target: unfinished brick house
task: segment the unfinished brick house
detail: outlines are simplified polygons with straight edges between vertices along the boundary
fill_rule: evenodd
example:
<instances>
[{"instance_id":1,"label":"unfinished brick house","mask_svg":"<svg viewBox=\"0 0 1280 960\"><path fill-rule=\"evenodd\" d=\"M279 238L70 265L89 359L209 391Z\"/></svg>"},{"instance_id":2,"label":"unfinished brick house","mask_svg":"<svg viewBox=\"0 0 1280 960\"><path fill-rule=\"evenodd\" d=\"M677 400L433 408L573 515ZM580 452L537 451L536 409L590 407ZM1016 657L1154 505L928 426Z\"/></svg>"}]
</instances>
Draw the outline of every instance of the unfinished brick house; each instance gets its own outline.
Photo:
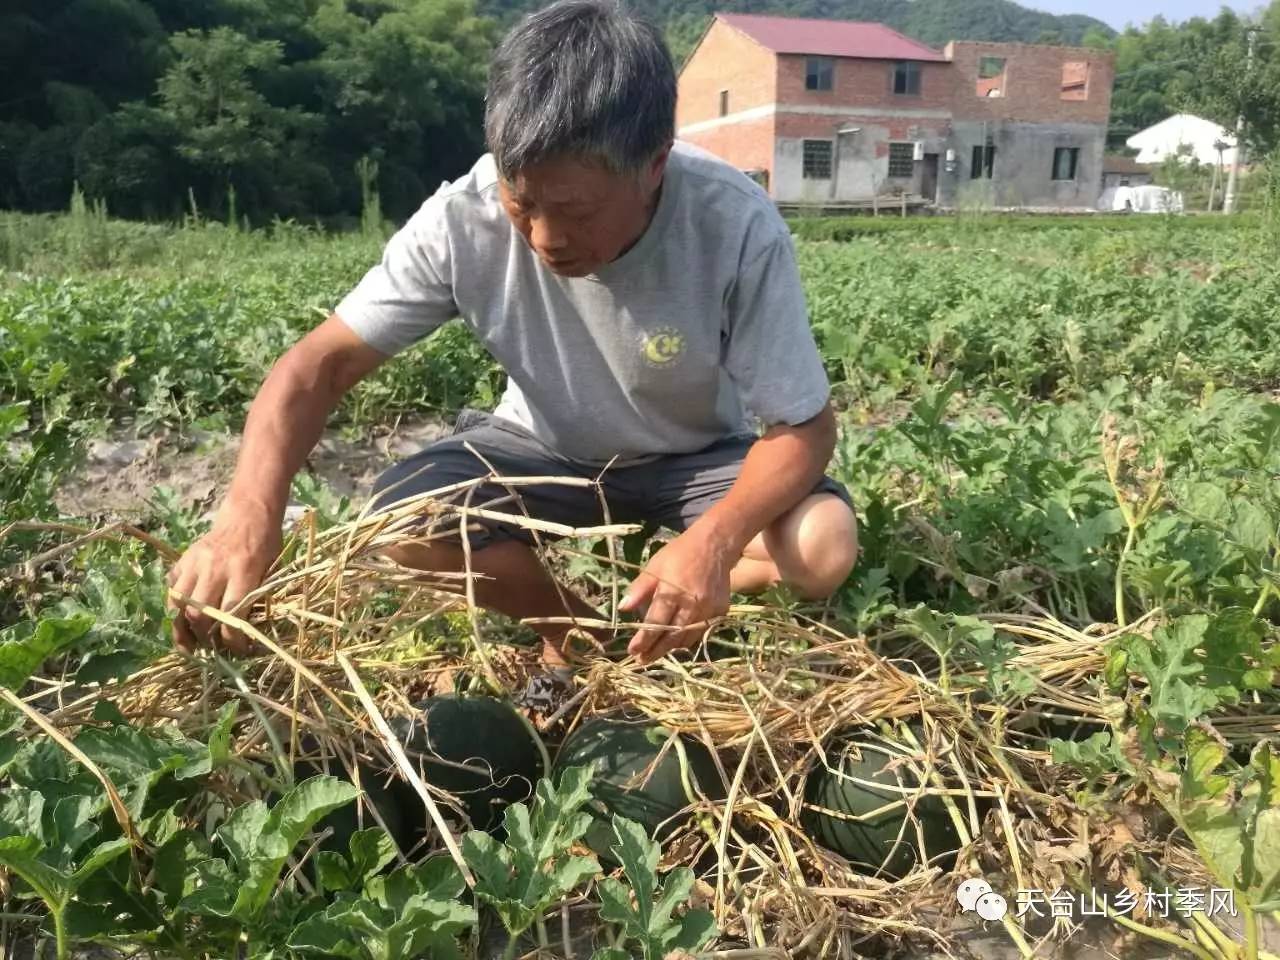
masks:
<instances>
[{"instance_id":1,"label":"unfinished brick house","mask_svg":"<svg viewBox=\"0 0 1280 960\"><path fill-rule=\"evenodd\" d=\"M838 204L909 195L949 208L971 199L1000 207L1058 208L1093 207L1098 200L1114 70L1113 54L1093 49L1011 43L951 42L941 52L880 24L798 19L744 14L717 14L680 72L677 135L724 158L757 177L780 204Z\"/></svg>"}]
</instances>

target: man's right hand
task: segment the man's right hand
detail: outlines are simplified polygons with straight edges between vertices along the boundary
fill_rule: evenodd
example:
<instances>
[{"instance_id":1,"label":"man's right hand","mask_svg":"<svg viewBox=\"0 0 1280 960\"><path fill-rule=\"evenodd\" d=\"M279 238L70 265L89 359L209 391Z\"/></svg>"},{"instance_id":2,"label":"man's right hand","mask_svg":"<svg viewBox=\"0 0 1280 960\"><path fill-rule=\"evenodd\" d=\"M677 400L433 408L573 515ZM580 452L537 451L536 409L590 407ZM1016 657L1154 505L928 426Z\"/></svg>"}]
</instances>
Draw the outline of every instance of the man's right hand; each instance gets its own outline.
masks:
<instances>
[{"instance_id":1,"label":"man's right hand","mask_svg":"<svg viewBox=\"0 0 1280 960\"><path fill-rule=\"evenodd\" d=\"M281 521L265 509L225 504L211 531L191 545L169 572L167 581L173 589L209 606L229 612L251 591L260 585L272 562L278 557L282 547ZM238 655L246 655L251 642L241 633L169 595L169 608L175 611L173 626L174 642L189 652L200 644L224 648Z\"/></svg>"},{"instance_id":2,"label":"man's right hand","mask_svg":"<svg viewBox=\"0 0 1280 960\"><path fill-rule=\"evenodd\" d=\"M258 587L282 548L281 527L291 481L322 434L325 422L347 391L387 359L387 355L364 343L340 318L333 314L291 348L275 363L248 412L235 474L211 531L192 545L168 573L169 587L196 601L229 613L248 593ZM243 656L251 644L241 633L171 596L168 606L175 611L173 634L176 644L189 650L202 643L223 647Z\"/></svg>"}]
</instances>

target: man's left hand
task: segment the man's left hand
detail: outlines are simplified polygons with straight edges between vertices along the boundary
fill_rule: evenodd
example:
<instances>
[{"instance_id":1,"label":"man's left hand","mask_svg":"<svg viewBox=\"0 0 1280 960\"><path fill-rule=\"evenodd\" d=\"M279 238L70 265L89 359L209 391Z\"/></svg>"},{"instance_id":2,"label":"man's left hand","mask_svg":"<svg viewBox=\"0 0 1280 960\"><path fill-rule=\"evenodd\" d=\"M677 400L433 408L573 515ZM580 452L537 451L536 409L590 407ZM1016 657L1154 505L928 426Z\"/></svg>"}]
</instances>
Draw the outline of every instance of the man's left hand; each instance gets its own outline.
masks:
<instances>
[{"instance_id":1,"label":"man's left hand","mask_svg":"<svg viewBox=\"0 0 1280 960\"><path fill-rule=\"evenodd\" d=\"M620 605L623 612L644 611L645 627L638 631L628 645L628 652L642 663L649 663L673 651L696 643L709 621L728 612L730 596L730 572L740 553L722 539L700 529L695 525L656 553L631 586ZM659 629L664 626L688 629Z\"/></svg>"}]
</instances>

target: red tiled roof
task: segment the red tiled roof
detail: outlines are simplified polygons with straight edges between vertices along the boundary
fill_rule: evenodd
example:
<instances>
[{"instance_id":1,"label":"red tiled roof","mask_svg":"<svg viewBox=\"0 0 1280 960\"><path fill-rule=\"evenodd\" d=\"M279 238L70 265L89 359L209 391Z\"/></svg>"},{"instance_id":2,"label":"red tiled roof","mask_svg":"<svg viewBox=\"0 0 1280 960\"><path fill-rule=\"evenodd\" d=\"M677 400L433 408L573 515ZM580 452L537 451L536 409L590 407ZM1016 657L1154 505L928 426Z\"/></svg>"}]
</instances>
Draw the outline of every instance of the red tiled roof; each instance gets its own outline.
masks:
<instances>
[{"instance_id":1,"label":"red tiled roof","mask_svg":"<svg viewBox=\"0 0 1280 960\"><path fill-rule=\"evenodd\" d=\"M763 46L779 54L799 54L870 59L945 61L943 53L878 23L795 18L718 12L717 17L729 25L746 34Z\"/></svg>"}]
</instances>

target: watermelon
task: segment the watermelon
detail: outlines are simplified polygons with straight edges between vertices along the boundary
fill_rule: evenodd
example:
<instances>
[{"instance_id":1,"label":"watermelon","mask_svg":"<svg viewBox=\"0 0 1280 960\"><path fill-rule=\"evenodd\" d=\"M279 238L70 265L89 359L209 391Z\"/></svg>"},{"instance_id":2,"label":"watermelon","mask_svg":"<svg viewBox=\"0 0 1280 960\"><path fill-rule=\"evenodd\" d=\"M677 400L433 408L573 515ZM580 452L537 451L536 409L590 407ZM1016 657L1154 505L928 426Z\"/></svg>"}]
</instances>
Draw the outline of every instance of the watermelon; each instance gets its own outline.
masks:
<instances>
[{"instance_id":1,"label":"watermelon","mask_svg":"<svg viewBox=\"0 0 1280 960\"><path fill-rule=\"evenodd\" d=\"M455 795L474 828L490 831L500 827L506 806L531 798L537 781L544 775L542 753L531 729L510 704L492 697L450 695L433 697L414 706L421 712L411 718L397 718L389 724L401 739L410 760L422 774L425 782ZM418 794L409 783L400 780L393 787L411 821L424 834L430 829L428 814Z\"/></svg>"},{"instance_id":2,"label":"watermelon","mask_svg":"<svg viewBox=\"0 0 1280 960\"><path fill-rule=\"evenodd\" d=\"M916 796L852 781L820 764L808 773L804 786L804 801L840 814L865 817L892 802L905 799L911 806L911 816L904 804L861 820L851 820L805 806L801 815L801 826L815 842L844 856L855 865L870 871L880 870L895 880L904 876L927 856L931 864L950 870L961 842L942 799L931 795ZM906 748L893 748L872 730L867 729L841 733L826 750L829 763L839 772L876 785L915 790L921 785L910 769L888 767ZM919 834L924 833L924 852L920 849ZM913 730L919 740L922 734L918 727Z\"/></svg>"},{"instance_id":3,"label":"watermelon","mask_svg":"<svg viewBox=\"0 0 1280 960\"><path fill-rule=\"evenodd\" d=\"M681 779L681 760L673 745L666 750L661 761L644 777L672 734L653 722L599 717L586 720L561 744L554 766L557 775L567 767L595 765L596 772L591 785L593 800L589 808L594 822L584 838L588 846L606 862L615 862L609 850L615 839L609 821L614 813L640 823L648 834L661 842L685 822L673 816L690 804ZM723 800L727 793L712 756L703 744L686 736L681 738L688 761L691 786L713 800Z\"/></svg>"}]
</instances>

